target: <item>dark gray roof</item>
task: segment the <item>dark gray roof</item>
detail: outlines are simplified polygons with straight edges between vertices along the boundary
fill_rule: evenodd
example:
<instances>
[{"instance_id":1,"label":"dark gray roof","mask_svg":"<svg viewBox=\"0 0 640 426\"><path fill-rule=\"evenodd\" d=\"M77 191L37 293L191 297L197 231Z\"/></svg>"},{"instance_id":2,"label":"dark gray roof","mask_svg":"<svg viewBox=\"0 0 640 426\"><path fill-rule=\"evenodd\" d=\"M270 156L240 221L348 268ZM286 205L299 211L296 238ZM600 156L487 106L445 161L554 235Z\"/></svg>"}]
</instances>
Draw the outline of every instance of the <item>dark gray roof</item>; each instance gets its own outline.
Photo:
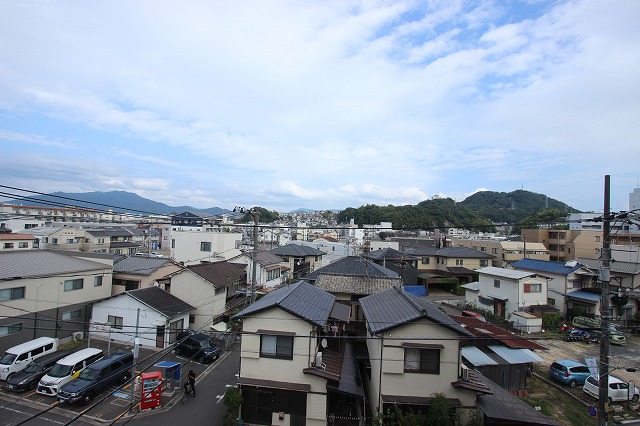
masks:
<instances>
[{"instance_id":1,"label":"dark gray roof","mask_svg":"<svg viewBox=\"0 0 640 426\"><path fill-rule=\"evenodd\" d=\"M174 263L168 258L164 258L141 256L127 256L115 262L114 258L114 266L113 273L123 273L147 276L163 266Z\"/></svg>"},{"instance_id":2,"label":"dark gray roof","mask_svg":"<svg viewBox=\"0 0 640 426\"><path fill-rule=\"evenodd\" d=\"M125 293L153 309L159 312L170 319L177 315L196 309L194 307L171 294L157 287L150 287L128 291Z\"/></svg>"},{"instance_id":3,"label":"dark gray roof","mask_svg":"<svg viewBox=\"0 0 640 426\"><path fill-rule=\"evenodd\" d=\"M244 317L262 311L272 308L277 307L296 316L305 320L310 323L320 326L324 326L326 324L333 307L336 297L303 281L298 282L271 292L267 294L234 316L234 318Z\"/></svg>"},{"instance_id":4,"label":"dark gray roof","mask_svg":"<svg viewBox=\"0 0 640 426\"><path fill-rule=\"evenodd\" d=\"M560 425L557 421L551 419L527 404L478 372L474 371L479 381L489 388L492 394L487 394L477 395L477 407L491 420L493 424L530 425Z\"/></svg>"},{"instance_id":5,"label":"dark gray roof","mask_svg":"<svg viewBox=\"0 0 640 426\"><path fill-rule=\"evenodd\" d=\"M131 230L123 227L109 227L111 228L86 229L86 232L92 235L97 236L122 237L130 237L134 235Z\"/></svg>"},{"instance_id":6,"label":"dark gray roof","mask_svg":"<svg viewBox=\"0 0 640 426\"><path fill-rule=\"evenodd\" d=\"M287 245L275 248L269 251L273 254L281 256L292 257L321 256L327 254L327 253L312 247L296 244L287 244Z\"/></svg>"},{"instance_id":7,"label":"dark gray roof","mask_svg":"<svg viewBox=\"0 0 640 426\"><path fill-rule=\"evenodd\" d=\"M319 274L348 275L354 276L377 277L399 278L398 273L382 266L369 259L364 258L360 256L347 256L320 268L302 278L308 280L316 280Z\"/></svg>"},{"instance_id":8,"label":"dark gray roof","mask_svg":"<svg viewBox=\"0 0 640 426\"><path fill-rule=\"evenodd\" d=\"M21 250L0 253L0 280L9 280L19 278L28 278L37 277L37 278L96 270L113 269L110 265L86 260L69 255L64 252L60 252L45 250Z\"/></svg>"},{"instance_id":9,"label":"dark gray roof","mask_svg":"<svg viewBox=\"0 0 640 426\"><path fill-rule=\"evenodd\" d=\"M495 258L491 254L485 253L468 247L456 246L441 248L422 246L415 246L413 247L408 247L404 249L404 253L410 254L416 256L435 256L451 258L467 258L490 259Z\"/></svg>"},{"instance_id":10,"label":"dark gray roof","mask_svg":"<svg viewBox=\"0 0 640 426\"><path fill-rule=\"evenodd\" d=\"M378 261L387 260L418 260L419 258L409 254L390 248L383 248L385 249L376 250L366 253L362 255L363 257Z\"/></svg>"},{"instance_id":11,"label":"dark gray roof","mask_svg":"<svg viewBox=\"0 0 640 426\"><path fill-rule=\"evenodd\" d=\"M282 263L283 261L282 257L279 256L267 251L261 251L256 254L256 262L264 266L272 265ZM252 255L246 254L250 257Z\"/></svg>"},{"instance_id":12,"label":"dark gray roof","mask_svg":"<svg viewBox=\"0 0 640 426\"><path fill-rule=\"evenodd\" d=\"M394 287L360 299L361 306L372 333L375 334L424 318L444 326L462 335L469 336L473 335L431 303L419 297L411 295L399 287Z\"/></svg>"},{"instance_id":13,"label":"dark gray roof","mask_svg":"<svg viewBox=\"0 0 640 426\"><path fill-rule=\"evenodd\" d=\"M636 275L640 273L640 264L634 262L612 261L610 263L610 271L616 273L628 274L632 275ZM576 258L575 260L590 269L597 272L602 266L602 260L600 259Z\"/></svg>"}]
</instances>

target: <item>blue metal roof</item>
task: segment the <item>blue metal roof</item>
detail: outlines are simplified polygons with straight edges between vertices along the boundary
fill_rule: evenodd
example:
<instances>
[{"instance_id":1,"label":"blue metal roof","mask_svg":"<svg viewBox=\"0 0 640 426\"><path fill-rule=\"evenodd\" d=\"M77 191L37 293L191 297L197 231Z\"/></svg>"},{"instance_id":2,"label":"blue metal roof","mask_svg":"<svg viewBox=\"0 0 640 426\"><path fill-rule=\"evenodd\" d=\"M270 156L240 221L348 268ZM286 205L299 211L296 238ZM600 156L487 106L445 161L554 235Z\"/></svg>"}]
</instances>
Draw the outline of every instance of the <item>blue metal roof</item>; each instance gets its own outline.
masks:
<instances>
[{"instance_id":1,"label":"blue metal roof","mask_svg":"<svg viewBox=\"0 0 640 426\"><path fill-rule=\"evenodd\" d=\"M562 262L549 261L525 258L527 259L522 259L512 264L511 266L517 269L525 269L531 271L552 273L566 276L585 266L578 263L576 266L568 267Z\"/></svg>"},{"instance_id":2,"label":"blue metal roof","mask_svg":"<svg viewBox=\"0 0 640 426\"><path fill-rule=\"evenodd\" d=\"M574 298L593 302L597 302L600 301L600 294L596 293L593 293L580 290L578 290L571 292L563 294L565 295L565 296Z\"/></svg>"}]
</instances>

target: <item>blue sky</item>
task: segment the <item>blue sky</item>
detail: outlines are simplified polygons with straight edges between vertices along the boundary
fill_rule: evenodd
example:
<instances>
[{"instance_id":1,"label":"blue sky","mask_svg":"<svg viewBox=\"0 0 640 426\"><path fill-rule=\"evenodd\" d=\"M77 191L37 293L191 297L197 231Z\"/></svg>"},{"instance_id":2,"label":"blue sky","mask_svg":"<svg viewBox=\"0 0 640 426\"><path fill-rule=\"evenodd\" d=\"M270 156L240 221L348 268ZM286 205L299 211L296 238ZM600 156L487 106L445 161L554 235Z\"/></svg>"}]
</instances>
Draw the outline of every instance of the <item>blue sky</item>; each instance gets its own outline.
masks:
<instances>
[{"instance_id":1,"label":"blue sky","mask_svg":"<svg viewBox=\"0 0 640 426\"><path fill-rule=\"evenodd\" d=\"M639 184L638 138L640 127L640 2L634 0L376 1L160 1L0 0L0 184L42 192L78 192L124 190L171 205L230 208L257 205L282 212L300 208L340 209L368 204L414 204L439 194L460 201L479 190L512 191L521 188L559 199L581 210L602 210L604 174L611 175L612 210L627 210L629 193Z\"/></svg>"}]
</instances>

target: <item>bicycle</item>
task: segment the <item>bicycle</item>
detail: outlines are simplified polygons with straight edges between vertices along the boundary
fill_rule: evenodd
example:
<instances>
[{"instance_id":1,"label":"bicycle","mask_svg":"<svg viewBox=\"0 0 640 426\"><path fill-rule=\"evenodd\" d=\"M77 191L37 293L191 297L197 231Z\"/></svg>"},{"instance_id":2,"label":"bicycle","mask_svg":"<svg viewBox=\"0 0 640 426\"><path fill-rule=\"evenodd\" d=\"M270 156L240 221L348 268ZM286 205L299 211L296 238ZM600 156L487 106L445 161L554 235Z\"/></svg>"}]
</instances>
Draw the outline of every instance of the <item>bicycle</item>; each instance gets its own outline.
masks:
<instances>
[{"instance_id":1,"label":"bicycle","mask_svg":"<svg viewBox=\"0 0 640 426\"><path fill-rule=\"evenodd\" d=\"M195 399L195 394L193 391L193 387L190 382L186 382L188 383L185 383L184 388L182 399L182 403L185 404L187 400L187 397L191 394Z\"/></svg>"}]
</instances>

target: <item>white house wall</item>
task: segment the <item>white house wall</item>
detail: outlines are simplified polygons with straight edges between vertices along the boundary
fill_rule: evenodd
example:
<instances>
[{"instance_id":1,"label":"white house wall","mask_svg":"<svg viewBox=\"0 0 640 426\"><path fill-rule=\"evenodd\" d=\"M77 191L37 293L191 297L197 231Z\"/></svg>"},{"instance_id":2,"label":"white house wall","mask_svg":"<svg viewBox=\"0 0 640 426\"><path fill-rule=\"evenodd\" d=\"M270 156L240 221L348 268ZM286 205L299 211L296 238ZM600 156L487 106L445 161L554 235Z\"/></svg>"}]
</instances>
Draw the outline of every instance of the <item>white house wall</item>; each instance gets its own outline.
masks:
<instances>
[{"instance_id":1,"label":"white house wall","mask_svg":"<svg viewBox=\"0 0 640 426\"><path fill-rule=\"evenodd\" d=\"M108 316L122 317L122 329L111 328L111 333L98 332L96 331L91 333L91 337L106 340L110 339L115 342L132 345L133 343L136 331L136 323L138 315L137 309L140 308L139 325L138 329L141 346L146 347L156 347L156 333L158 325L166 325L165 334L169 331L166 317L158 312L141 303L135 299L127 295L122 295L117 297L111 298L95 304L92 313L92 321L96 323L103 324L108 323ZM169 339L165 336L165 346ZM186 324L188 321L188 315L186 315Z\"/></svg>"},{"instance_id":2,"label":"white house wall","mask_svg":"<svg viewBox=\"0 0 640 426\"><path fill-rule=\"evenodd\" d=\"M240 254L240 251L236 248L237 244L243 238L241 233L214 232L187 230L180 231L172 230L170 246L171 248L171 258L178 262L182 262L186 265L198 264L204 262L210 262L222 260L227 260ZM201 251L201 242L206 242L211 243L211 251Z\"/></svg>"}]
</instances>

